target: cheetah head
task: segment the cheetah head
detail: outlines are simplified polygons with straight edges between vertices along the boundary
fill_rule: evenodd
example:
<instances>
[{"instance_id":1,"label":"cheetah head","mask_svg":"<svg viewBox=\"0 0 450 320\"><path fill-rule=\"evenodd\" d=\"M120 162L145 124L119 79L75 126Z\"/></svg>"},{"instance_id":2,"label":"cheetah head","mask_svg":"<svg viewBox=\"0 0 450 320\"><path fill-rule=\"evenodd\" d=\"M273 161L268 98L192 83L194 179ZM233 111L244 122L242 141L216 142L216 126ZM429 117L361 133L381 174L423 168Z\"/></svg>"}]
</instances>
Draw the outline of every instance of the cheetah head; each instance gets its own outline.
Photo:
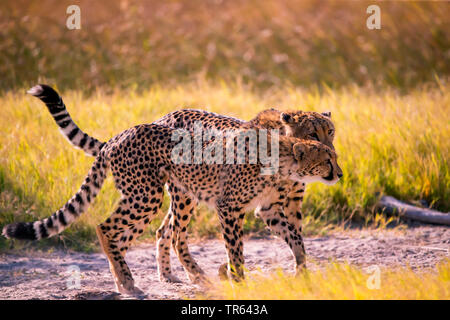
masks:
<instances>
[{"instance_id":1,"label":"cheetah head","mask_svg":"<svg viewBox=\"0 0 450 320\"><path fill-rule=\"evenodd\" d=\"M286 136L296 137L297 138L318 141L324 144L333 150L334 150L333 142L335 130L335 128L331 120L331 112L325 112L321 113L315 112L293 111L280 112L280 120L284 127L286 132Z\"/></svg>"},{"instance_id":2,"label":"cheetah head","mask_svg":"<svg viewBox=\"0 0 450 320\"><path fill-rule=\"evenodd\" d=\"M337 162L337 156L334 150L320 142L308 140L301 140L293 145L293 152L295 160L298 166L298 168L291 178L294 180L306 183L319 181L326 184L331 185L335 184L343 175L343 173Z\"/></svg>"}]
</instances>

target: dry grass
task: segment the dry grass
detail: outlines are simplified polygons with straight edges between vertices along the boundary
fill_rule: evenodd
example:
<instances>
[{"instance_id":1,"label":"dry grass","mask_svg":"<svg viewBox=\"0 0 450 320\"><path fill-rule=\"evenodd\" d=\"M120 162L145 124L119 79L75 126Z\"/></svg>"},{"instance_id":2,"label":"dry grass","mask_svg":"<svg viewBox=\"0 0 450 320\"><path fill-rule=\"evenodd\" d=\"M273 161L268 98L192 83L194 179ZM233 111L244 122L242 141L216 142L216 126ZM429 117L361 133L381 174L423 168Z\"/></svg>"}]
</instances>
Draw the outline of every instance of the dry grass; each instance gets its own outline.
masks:
<instances>
[{"instance_id":1,"label":"dry grass","mask_svg":"<svg viewBox=\"0 0 450 320\"><path fill-rule=\"evenodd\" d=\"M236 284L226 281L220 282L209 288L208 294L197 297L202 299L277 300L308 300L323 299L362 300L372 300L385 299L392 300L415 299L419 300L450 299L450 261L447 260L438 265L435 270L425 272L421 270L414 271L408 268L396 269L380 269L378 285L374 269L362 269L347 264L335 263L330 264L323 268L312 271L308 271L298 277L288 276L279 271L269 275L260 273L251 274L244 282Z\"/></svg>"},{"instance_id":2,"label":"dry grass","mask_svg":"<svg viewBox=\"0 0 450 320\"><path fill-rule=\"evenodd\" d=\"M450 71L450 34L449 5L444 1L395 1L377 2L381 9L381 30L367 30L366 25L366 8L374 2L369 1L269 0L218 0L148 1L131 0L113 1L75 1L81 7L82 29L73 31L66 29L66 8L75 3L70 0L55 1L51 0L34 1L17 0L0 2L0 73L2 77L0 89L34 85L38 81L57 83L61 87L94 92L98 86L147 89L153 83L177 84L199 78L204 79L242 81L266 87L290 84L306 86L325 84L334 87L352 84L409 88L425 82L434 81L435 77L448 78Z\"/></svg>"}]
</instances>

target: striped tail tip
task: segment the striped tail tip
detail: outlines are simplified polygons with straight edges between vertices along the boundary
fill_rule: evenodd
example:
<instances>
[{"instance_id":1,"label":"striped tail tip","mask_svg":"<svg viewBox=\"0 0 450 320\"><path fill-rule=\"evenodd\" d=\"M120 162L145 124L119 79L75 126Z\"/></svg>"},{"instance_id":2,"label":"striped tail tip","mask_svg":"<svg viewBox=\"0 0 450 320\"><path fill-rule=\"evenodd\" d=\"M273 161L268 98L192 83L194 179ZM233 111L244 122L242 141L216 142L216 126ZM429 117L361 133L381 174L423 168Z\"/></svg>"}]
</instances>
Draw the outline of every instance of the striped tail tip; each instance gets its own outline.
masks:
<instances>
[{"instance_id":1,"label":"striped tail tip","mask_svg":"<svg viewBox=\"0 0 450 320\"><path fill-rule=\"evenodd\" d=\"M40 99L45 103L58 103L62 104L62 100L58 93L51 87L47 85L43 84L40 84L33 87L26 92Z\"/></svg>"},{"instance_id":2,"label":"striped tail tip","mask_svg":"<svg viewBox=\"0 0 450 320\"><path fill-rule=\"evenodd\" d=\"M36 85L27 91L28 94L32 95L37 97L42 95L44 91L44 89L42 85Z\"/></svg>"},{"instance_id":3,"label":"striped tail tip","mask_svg":"<svg viewBox=\"0 0 450 320\"><path fill-rule=\"evenodd\" d=\"M33 223L25 223L21 222L19 223L14 223L7 225L3 228L2 234L7 238L11 239L12 238L26 240L36 240L36 234Z\"/></svg>"},{"instance_id":4,"label":"striped tail tip","mask_svg":"<svg viewBox=\"0 0 450 320\"><path fill-rule=\"evenodd\" d=\"M65 110L65 106L62 99L56 91L51 87L44 84L40 84L33 87L26 92L38 98L45 103L50 112L53 116L58 113Z\"/></svg>"}]
</instances>

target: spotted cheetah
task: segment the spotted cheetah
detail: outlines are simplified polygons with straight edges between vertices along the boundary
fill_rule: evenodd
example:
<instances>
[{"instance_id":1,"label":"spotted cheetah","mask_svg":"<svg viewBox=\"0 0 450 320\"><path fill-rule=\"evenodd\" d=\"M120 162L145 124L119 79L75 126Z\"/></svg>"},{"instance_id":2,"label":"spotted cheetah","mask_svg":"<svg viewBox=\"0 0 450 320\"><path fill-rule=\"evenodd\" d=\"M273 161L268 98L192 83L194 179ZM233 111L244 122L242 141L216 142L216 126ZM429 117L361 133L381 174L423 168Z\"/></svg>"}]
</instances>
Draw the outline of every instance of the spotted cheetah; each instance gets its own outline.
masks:
<instances>
[{"instance_id":1,"label":"spotted cheetah","mask_svg":"<svg viewBox=\"0 0 450 320\"><path fill-rule=\"evenodd\" d=\"M135 293L141 291L136 288L130 271L124 259L126 252L131 244L143 231L162 206L163 186L168 182L172 184L175 192L182 192L195 201L205 201L205 195L210 195L207 204L218 211L228 255L228 272L236 279L243 277L243 263L242 224L245 212L255 209L266 222L277 230L295 252L298 266L304 264L304 249L301 235L289 222L283 211L284 200L290 191L285 186L291 187L287 181L321 181L327 183L335 183L343 173L337 164L335 151L320 142L297 139L293 137L281 136L279 142L279 170L271 175L261 175L260 171L264 164L175 164L172 159L172 151L176 144L171 138L175 129L157 124L147 124L136 126L122 132L102 145L79 191L60 209L47 218L31 223L14 223L3 227L3 235L12 238L36 240L49 237L61 232L83 213L99 192L108 170L112 171L116 187L121 192L121 199L117 208L108 219L97 227L97 234L102 248L108 259L118 292ZM60 104L60 96L52 89L44 85L33 87L29 92L38 97L46 103L53 115L59 113L54 108ZM225 142L218 140L211 143L222 144Z\"/></svg>"},{"instance_id":2,"label":"spotted cheetah","mask_svg":"<svg viewBox=\"0 0 450 320\"><path fill-rule=\"evenodd\" d=\"M170 113L153 123L175 128L181 128L193 131L195 122L200 121L205 128L226 131L257 127L271 129L279 129L281 134L301 138L320 141L333 149L334 127L331 121L331 115L328 111L323 113L295 111L283 112L273 109L262 111L253 120L245 121L238 119L200 110L185 109ZM170 245L172 240L173 246L189 278L194 281L204 273L190 255L187 243L187 226L195 209L196 203L186 195L178 192L174 194L174 186L169 184L168 188L171 196L171 205L170 209L157 233L158 242L157 251L158 270L161 281L180 281L171 273L170 260ZM82 149L87 155L96 156L105 144L80 130L69 114L60 96L56 92L48 97L41 97L45 103L64 136L77 148ZM301 205L306 187L304 182L291 182L290 191L284 202L283 208L290 224L301 233L301 222L302 218ZM172 236L173 227L169 227L172 216L187 217L178 221L179 227L176 233ZM267 226L272 229L271 225Z\"/></svg>"}]
</instances>

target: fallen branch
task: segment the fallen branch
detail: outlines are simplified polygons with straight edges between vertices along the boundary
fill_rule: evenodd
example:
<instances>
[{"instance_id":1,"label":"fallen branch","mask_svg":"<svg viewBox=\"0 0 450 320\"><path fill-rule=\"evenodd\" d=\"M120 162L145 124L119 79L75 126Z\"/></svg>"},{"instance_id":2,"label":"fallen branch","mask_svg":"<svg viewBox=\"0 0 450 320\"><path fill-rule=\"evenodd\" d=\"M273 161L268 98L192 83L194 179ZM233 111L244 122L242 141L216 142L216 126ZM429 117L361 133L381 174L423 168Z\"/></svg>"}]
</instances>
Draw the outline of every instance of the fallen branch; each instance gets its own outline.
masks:
<instances>
[{"instance_id":1,"label":"fallen branch","mask_svg":"<svg viewBox=\"0 0 450 320\"><path fill-rule=\"evenodd\" d=\"M450 249L448 248L431 247L429 246L422 246L404 245L396 245L393 247L400 248L404 248L415 249L422 250L420 249L427 250L432 250L439 251L450 252Z\"/></svg>"},{"instance_id":2,"label":"fallen branch","mask_svg":"<svg viewBox=\"0 0 450 320\"><path fill-rule=\"evenodd\" d=\"M430 209L417 207L400 201L390 196L383 196L379 202L379 207L385 212L389 214L398 214L402 218L410 219L428 223L447 225L450 225L450 213L444 213Z\"/></svg>"}]
</instances>

